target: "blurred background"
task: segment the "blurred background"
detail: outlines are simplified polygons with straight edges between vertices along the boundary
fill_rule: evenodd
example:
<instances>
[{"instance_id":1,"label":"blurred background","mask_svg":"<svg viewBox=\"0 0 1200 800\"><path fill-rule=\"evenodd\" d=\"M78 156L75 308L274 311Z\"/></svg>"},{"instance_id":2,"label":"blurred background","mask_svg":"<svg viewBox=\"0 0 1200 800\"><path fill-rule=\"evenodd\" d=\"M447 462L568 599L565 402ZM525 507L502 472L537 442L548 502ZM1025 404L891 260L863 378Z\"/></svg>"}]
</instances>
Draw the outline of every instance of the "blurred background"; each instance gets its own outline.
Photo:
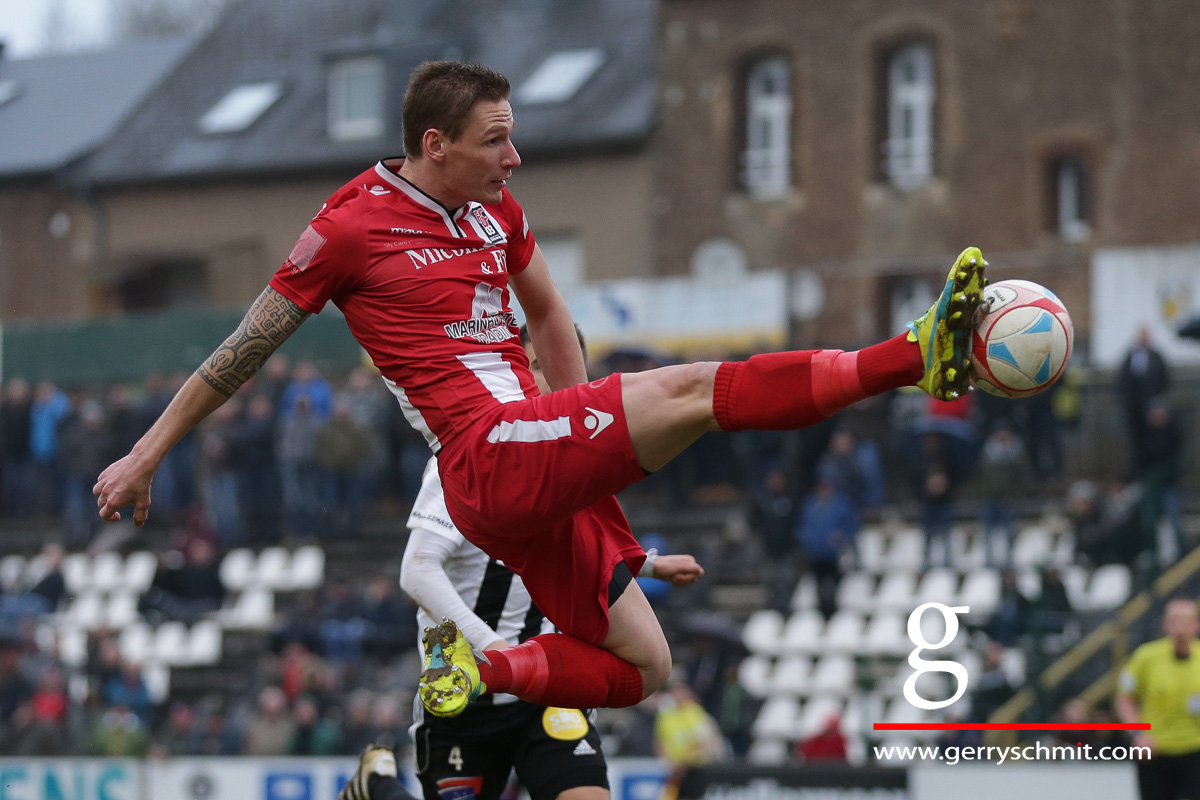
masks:
<instances>
[{"instance_id":1,"label":"blurred background","mask_svg":"<svg viewBox=\"0 0 1200 800\"><path fill-rule=\"evenodd\" d=\"M690 759L724 764L726 783L802 781L926 797L900 757L880 760L874 745L934 743L941 734L876 734L872 722L1111 720L1116 671L1134 646L1156 636L1164 597L1200 592L1200 191L1199 16L1186 0L853 0L514 0L453 4L428 0L0 0L0 52L0 754L58 758L15 762L31 787L120 773L124 795L233 799L250 758L207 768L190 756L324 756L252 784L270 797L331 797L365 742L387 740L404 752L419 661L414 609L397 585L407 514L428 454L331 306L288 341L257 378L174 450L157 477L148 527L99 526L91 491L96 474L142 435L187 376L236 325L328 194L379 158L401 154L402 94L411 70L424 59L476 59L509 75L522 165L510 184L590 345L592 376L791 347L853 349L893 335L931 303L956 252L981 246L994 279L1025 278L1052 288L1075 321L1075 358L1052 390L1017 402L976 394L951 404L900 391L871 400L803 432L714 434L620 498L644 546L696 555L708 572L696 588L646 587L671 641L679 673L670 696L599 716L617 797L655 797L664 772ZM922 712L903 701L908 614L927 599L972 608L950 649L971 675L967 698L940 712ZM655 720L694 700L720 731L719 744L682 757L655 735ZM929 674L919 684L927 696L950 697L955 686ZM168 759L149 762L61 760L82 755ZM1092 769L1128 782L1129 764Z\"/></svg>"}]
</instances>

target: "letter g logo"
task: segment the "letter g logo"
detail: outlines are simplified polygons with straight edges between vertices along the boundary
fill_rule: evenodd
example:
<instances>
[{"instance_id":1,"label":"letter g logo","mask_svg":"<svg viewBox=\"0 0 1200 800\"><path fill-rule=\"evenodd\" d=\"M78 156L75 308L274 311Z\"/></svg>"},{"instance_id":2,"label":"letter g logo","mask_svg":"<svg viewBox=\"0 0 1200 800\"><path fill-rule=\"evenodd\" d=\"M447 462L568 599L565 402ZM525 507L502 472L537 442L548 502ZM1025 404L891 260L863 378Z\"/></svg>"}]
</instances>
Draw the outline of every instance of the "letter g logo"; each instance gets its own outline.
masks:
<instances>
[{"instance_id":1,"label":"letter g logo","mask_svg":"<svg viewBox=\"0 0 1200 800\"><path fill-rule=\"evenodd\" d=\"M910 615L907 622L907 634L916 647L908 656L908 663L915 671L903 684L903 696L912 706L925 710L935 710L949 706L961 698L967 688L968 678L965 667L960 663L947 660L927 661L921 658L922 650L937 650L945 647L955 639L959 629L958 613L969 613L969 607L951 607L935 602L928 602L916 608ZM920 676L929 672L942 672L952 674L957 682L957 690L951 699L939 701L927 701L917 693L915 685ZM940 642L934 644L927 641L920 626L923 613L931 609L935 609L943 615L946 630Z\"/></svg>"}]
</instances>

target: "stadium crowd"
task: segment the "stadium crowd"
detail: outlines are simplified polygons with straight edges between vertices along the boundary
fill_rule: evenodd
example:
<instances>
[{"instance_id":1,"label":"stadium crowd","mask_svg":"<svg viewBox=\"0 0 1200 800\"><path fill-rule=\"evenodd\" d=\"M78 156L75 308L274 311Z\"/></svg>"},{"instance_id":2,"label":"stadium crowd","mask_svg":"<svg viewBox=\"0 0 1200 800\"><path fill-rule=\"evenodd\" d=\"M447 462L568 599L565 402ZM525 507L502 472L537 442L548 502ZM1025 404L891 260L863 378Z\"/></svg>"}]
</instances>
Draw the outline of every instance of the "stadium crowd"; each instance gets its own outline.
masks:
<instances>
[{"instance_id":1,"label":"stadium crowd","mask_svg":"<svg viewBox=\"0 0 1200 800\"><path fill-rule=\"evenodd\" d=\"M686 542L715 580L740 575L765 585L768 605L786 613L799 575L815 576L819 609L827 620L837 611L837 586L856 558L855 541L861 525L893 514L915 520L925 532L927 568L951 562L950 527L964 516L978 520L990 565L1004 570L999 609L985 626L984 674L974 687L971 717L983 720L1017 690L1000 665L1003 649L1068 631L1072 608L1059 569L1044 569L1040 597L1026 598L1008 566L1018 520L1060 505L1072 521L1076 556L1089 567L1125 562L1150 575L1181 553L1184 542L1180 499L1183 435L1166 397L1170 371L1145 339L1134 344L1118 379L1134 458L1123 481L1105 484L1067 475L1066 444L1079 417L1079 392L1069 377L1050 392L1016 403L978 393L945 404L918 394L894 393L856 405L833 422L796 432L711 435L622 498L631 508L732 508L748 522L742 539ZM289 599L252 674L236 693L154 704L138 665L122 660L113 632L102 629L90 636L85 670L74 673L50 657L34 635L38 620L64 606L61 552L93 546L98 527L92 486L100 470L129 447L166 406L183 379L153 375L138 386L61 388L11 377L0 386L0 524L39 526L56 533L44 556L47 571L35 585L0 585L0 750L26 755L356 754L370 741L407 743L408 707L418 671L414 607L387 574L353 584L339 579ZM277 354L257 378L173 450L154 481L154 520L160 564L154 582L138 603L147 622L196 621L226 602L217 564L233 547L355 539L381 519L400 518L418 490L428 451L376 376L361 367L330 381L313 363L292 364ZM704 752L746 754L757 704L735 680L739 650L671 621L672 614L705 606L702 586L681 605L666 591L646 588L669 629L682 637L681 680L654 702L616 717L614 753L669 754L684 730L717 730L722 741ZM838 758L846 750L832 719L825 731L797 745L797 758ZM665 360L652 352L615 352L593 372L647 368ZM1158 533L1162 518L1175 539L1162 553ZM647 536L646 541L668 549L677 543ZM657 745L644 734L657 729Z\"/></svg>"}]
</instances>

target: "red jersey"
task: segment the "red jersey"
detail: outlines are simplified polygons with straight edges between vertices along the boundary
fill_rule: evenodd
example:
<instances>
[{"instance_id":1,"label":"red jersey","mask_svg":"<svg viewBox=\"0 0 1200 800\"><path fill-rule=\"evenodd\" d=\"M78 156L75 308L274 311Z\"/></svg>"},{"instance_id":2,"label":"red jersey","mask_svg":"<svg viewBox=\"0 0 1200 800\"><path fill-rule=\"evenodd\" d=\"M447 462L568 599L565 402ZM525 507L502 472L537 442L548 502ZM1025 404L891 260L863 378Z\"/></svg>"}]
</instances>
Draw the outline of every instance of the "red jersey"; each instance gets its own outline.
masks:
<instances>
[{"instance_id":1,"label":"red jersey","mask_svg":"<svg viewBox=\"0 0 1200 800\"><path fill-rule=\"evenodd\" d=\"M508 275L525 269L536 245L521 208L505 189L500 203L487 205L471 202L457 209L448 209L380 162L334 193L301 236L291 254L271 280L269 285L306 311L317 314L329 300L342 311L351 330L399 400L409 422L424 435L434 452L488 409L538 395L519 336L509 297Z\"/></svg>"}]
</instances>

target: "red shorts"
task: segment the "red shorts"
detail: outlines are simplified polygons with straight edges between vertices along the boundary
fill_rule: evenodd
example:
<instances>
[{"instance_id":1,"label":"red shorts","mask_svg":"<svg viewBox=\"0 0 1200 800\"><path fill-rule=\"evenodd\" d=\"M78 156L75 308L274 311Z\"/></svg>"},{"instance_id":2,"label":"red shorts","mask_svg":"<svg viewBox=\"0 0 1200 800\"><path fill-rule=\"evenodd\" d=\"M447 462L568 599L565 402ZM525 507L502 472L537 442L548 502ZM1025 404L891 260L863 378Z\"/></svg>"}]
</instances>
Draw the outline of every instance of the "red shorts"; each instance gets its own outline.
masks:
<instances>
[{"instance_id":1,"label":"red shorts","mask_svg":"<svg viewBox=\"0 0 1200 800\"><path fill-rule=\"evenodd\" d=\"M614 566L625 560L635 575L645 558L613 494L645 477L632 448L621 398L621 375L617 375L520 402L502 404L476 421L471 429L448 442L437 456L448 511L457 527L467 539L520 575L537 607L564 632L595 645L603 641L608 631L608 587Z\"/></svg>"}]
</instances>

